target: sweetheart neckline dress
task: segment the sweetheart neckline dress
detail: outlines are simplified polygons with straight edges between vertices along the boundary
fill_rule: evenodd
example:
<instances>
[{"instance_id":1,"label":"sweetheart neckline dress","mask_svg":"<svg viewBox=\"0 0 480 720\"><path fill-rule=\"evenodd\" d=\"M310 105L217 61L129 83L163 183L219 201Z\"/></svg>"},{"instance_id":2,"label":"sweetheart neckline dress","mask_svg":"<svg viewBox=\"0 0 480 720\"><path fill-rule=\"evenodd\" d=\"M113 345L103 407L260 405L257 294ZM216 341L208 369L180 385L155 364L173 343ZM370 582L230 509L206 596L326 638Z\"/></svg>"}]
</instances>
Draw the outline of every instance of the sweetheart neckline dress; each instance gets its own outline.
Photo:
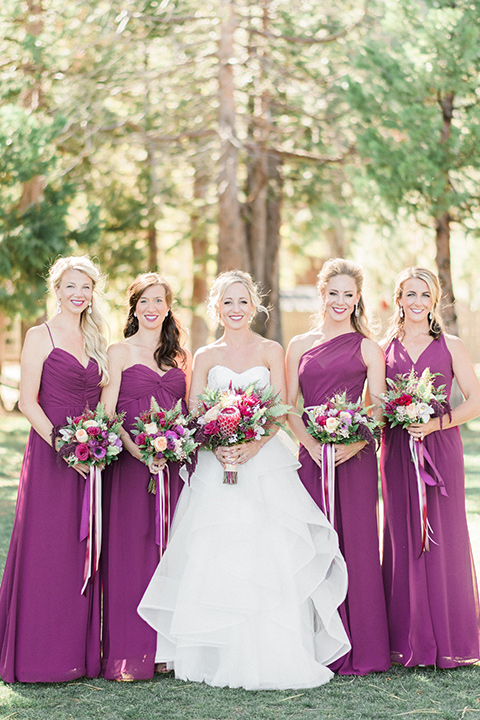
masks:
<instances>
[{"instance_id":1,"label":"sweetheart neckline dress","mask_svg":"<svg viewBox=\"0 0 480 720\"><path fill-rule=\"evenodd\" d=\"M139 614L157 630L157 662L169 662L177 678L218 686L241 687L248 689L303 688L321 685L333 676L326 664L348 652L349 643L337 610L346 593L347 576L336 533L302 486L297 473L298 461L286 442L280 438L281 430L249 462L238 466L238 485L224 485L222 467L211 451L201 450L196 471L182 493L172 527L170 542L139 606ZM209 387L227 389L230 383L244 387L256 381L266 386L270 380L268 368L259 365L239 374L219 364L211 369L208 378Z\"/></svg>"}]
</instances>

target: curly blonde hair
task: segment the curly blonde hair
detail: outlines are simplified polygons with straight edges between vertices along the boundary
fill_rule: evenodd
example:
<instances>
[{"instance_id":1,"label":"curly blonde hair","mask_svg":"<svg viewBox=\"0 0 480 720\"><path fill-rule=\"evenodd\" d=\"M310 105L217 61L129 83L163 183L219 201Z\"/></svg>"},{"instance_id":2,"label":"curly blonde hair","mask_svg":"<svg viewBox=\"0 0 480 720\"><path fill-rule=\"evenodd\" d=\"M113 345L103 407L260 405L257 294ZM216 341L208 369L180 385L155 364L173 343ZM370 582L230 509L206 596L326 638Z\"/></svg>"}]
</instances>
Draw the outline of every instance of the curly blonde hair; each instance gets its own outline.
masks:
<instances>
[{"instance_id":1,"label":"curly blonde hair","mask_svg":"<svg viewBox=\"0 0 480 720\"><path fill-rule=\"evenodd\" d=\"M88 276L92 282L93 288L90 314L86 309L81 312L80 327L83 335L86 354L97 362L102 378L100 385L104 386L108 384L109 378L107 344L105 337L106 325L101 309L101 299L105 278L87 255L82 256L72 256L59 258L51 267L49 271L49 287L53 293L59 288L63 274L68 270L77 270Z\"/></svg>"},{"instance_id":2,"label":"curly blonde hair","mask_svg":"<svg viewBox=\"0 0 480 720\"><path fill-rule=\"evenodd\" d=\"M246 288L254 308L254 316L260 312L265 313L268 318L269 310L262 303L262 294L259 286L253 279L249 273L235 269L236 270L225 271L216 277L211 287L209 295L207 311L210 316L218 321L220 316L219 311L220 304L228 289L232 285L236 283L240 283Z\"/></svg>"},{"instance_id":3,"label":"curly blonde hair","mask_svg":"<svg viewBox=\"0 0 480 720\"><path fill-rule=\"evenodd\" d=\"M409 279L419 279L424 281L428 287L431 296L432 304L432 308L429 314L429 333L434 339L438 339L443 333L445 328L439 311L439 307L442 295L440 283L437 275L428 269L416 266L406 268L399 273L396 279L394 295L395 309L387 329L386 338L387 342L391 342L394 338L402 339L404 335L404 317L402 317L400 301L403 295L403 284Z\"/></svg>"}]
</instances>

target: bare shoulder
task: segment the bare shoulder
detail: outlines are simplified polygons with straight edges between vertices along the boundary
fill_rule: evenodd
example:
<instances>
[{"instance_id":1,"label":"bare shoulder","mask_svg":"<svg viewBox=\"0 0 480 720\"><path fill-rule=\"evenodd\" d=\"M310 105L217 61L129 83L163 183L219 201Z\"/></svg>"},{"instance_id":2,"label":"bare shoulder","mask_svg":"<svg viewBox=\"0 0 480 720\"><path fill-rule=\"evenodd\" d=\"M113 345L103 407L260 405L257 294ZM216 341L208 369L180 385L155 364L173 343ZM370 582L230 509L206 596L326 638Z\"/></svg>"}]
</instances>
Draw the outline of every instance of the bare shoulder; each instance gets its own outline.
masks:
<instances>
[{"instance_id":1,"label":"bare shoulder","mask_svg":"<svg viewBox=\"0 0 480 720\"><path fill-rule=\"evenodd\" d=\"M128 362L130 355L131 350L130 345L126 339L117 343L111 344L108 348L107 352L109 360L112 365L117 365L123 368Z\"/></svg>"},{"instance_id":2,"label":"bare shoulder","mask_svg":"<svg viewBox=\"0 0 480 720\"><path fill-rule=\"evenodd\" d=\"M23 348L23 350L32 351L33 349L37 356L42 358L42 362L45 359L53 348L52 343L48 329L45 323L32 327L26 332Z\"/></svg>"},{"instance_id":3,"label":"bare shoulder","mask_svg":"<svg viewBox=\"0 0 480 720\"><path fill-rule=\"evenodd\" d=\"M264 338L261 338L260 343L262 352L269 356L277 358L279 357L284 358L284 351L282 345L276 341Z\"/></svg>"},{"instance_id":4,"label":"bare shoulder","mask_svg":"<svg viewBox=\"0 0 480 720\"><path fill-rule=\"evenodd\" d=\"M198 370L207 370L215 364L218 358L219 349L217 343L212 343L202 347L197 350L193 358L194 367Z\"/></svg>"},{"instance_id":5,"label":"bare shoulder","mask_svg":"<svg viewBox=\"0 0 480 720\"><path fill-rule=\"evenodd\" d=\"M287 350L288 356L292 359L299 359L306 351L310 349L317 339L315 333L309 330L308 332L296 335L290 341Z\"/></svg>"},{"instance_id":6,"label":"bare shoulder","mask_svg":"<svg viewBox=\"0 0 480 720\"><path fill-rule=\"evenodd\" d=\"M444 333L443 337L444 337L447 347L453 357L463 357L468 354L464 343L459 337L449 334Z\"/></svg>"},{"instance_id":7,"label":"bare shoulder","mask_svg":"<svg viewBox=\"0 0 480 720\"><path fill-rule=\"evenodd\" d=\"M369 359L374 360L379 359L383 359L384 355L383 351L379 344L374 340L370 338L365 337L362 341L361 346L361 351L364 359Z\"/></svg>"}]
</instances>

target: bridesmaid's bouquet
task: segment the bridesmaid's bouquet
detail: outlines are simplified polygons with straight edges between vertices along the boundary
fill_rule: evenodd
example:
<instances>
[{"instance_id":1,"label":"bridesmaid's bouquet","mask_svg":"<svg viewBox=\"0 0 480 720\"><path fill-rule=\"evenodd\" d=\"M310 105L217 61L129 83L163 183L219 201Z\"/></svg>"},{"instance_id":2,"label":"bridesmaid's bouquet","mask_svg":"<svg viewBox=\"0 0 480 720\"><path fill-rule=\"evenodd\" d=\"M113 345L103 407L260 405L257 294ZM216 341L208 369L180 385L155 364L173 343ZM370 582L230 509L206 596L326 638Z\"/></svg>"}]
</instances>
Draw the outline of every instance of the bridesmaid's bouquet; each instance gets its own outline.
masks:
<instances>
[{"instance_id":1,"label":"bridesmaid's bouquet","mask_svg":"<svg viewBox=\"0 0 480 720\"><path fill-rule=\"evenodd\" d=\"M420 378L412 367L411 373L397 374L394 379L387 378L388 390L380 396L383 401L383 412L391 427L398 425L405 428L414 423L427 423L431 417L442 417L445 413L451 414L451 409L445 391L445 385L435 387L434 379L440 373L431 373L429 368L425 368Z\"/></svg>"},{"instance_id":2,"label":"bridesmaid's bouquet","mask_svg":"<svg viewBox=\"0 0 480 720\"><path fill-rule=\"evenodd\" d=\"M135 418L135 424L132 430L134 441L140 450L143 462L150 467L154 460L164 459L182 464L194 464L198 443L194 440L195 430L191 425L188 417L184 416L182 412L182 402L180 398L173 408L167 409L160 408L156 400L152 396L150 410ZM148 492L156 493L156 482L151 477L148 488Z\"/></svg>"},{"instance_id":3,"label":"bridesmaid's bouquet","mask_svg":"<svg viewBox=\"0 0 480 720\"><path fill-rule=\"evenodd\" d=\"M123 447L119 432L122 425L124 414L116 414L112 417L108 416L102 403L99 402L95 410L91 410L87 407L81 415L72 418L67 416L66 425L54 427L52 431L53 444L58 454L58 459L64 459L70 467L78 463L83 463L92 467L103 467L116 460Z\"/></svg>"},{"instance_id":4,"label":"bridesmaid's bouquet","mask_svg":"<svg viewBox=\"0 0 480 720\"><path fill-rule=\"evenodd\" d=\"M102 479L101 472L104 467L117 459L123 447L119 434L124 414L116 414L112 417L108 416L102 403L98 403L96 410L90 410L88 406L80 416L68 417L65 426L55 426L52 431L53 444L58 454L58 462L63 458L70 467L82 462L90 467L89 477L85 486L80 523L80 541L86 540L86 553L81 594L85 593L89 582L93 581L99 565L102 541Z\"/></svg>"},{"instance_id":5,"label":"bridesmaid's bouquet","mask_svg":"<svg viewBox=\"0 0 480 720\"><path fill-rule=\"evenodd\" d=\"M326 403L316 406L305 408L307 419L306 431L321 443L333 444L337 443L350 444L358 441L373 442L380 440L380 423L373 417L368 414L369 408L364 407L360 402L347 402L346 392L334 394Z\"/></svg>"},{"instance_id":6,"label":"bridesmaid's bouquet","mask_svg":"<svg viewBox=\"0 0 480 720\"><path fill-rule=\"evenodd\" d=\"M323 502L323 509L331 524L334 525L335 515L335 444L351 444L358 441L364 441L368 443L379 442L381 434L381 426L375 417L368 415L369 407L364 407L359 398L358 402L348 402L345 392L335 394L324 403L318 406L306 407L304 410L307 417L306 431L322 444L321 487Z\"/></svg>"},{"instance_id":7,"label":"bridesmaid's bouquet","mask_svg":"<svg viewBox=\"0 0 480 720\"><path fill-rule=\"evenodd\" d=\"M403 429L414 423L426 424L432 417L439 417L441 424L443 415L448 414L451 418L451 408L444 390L446 385L435 386L434 379L440 373L431 373L429 368L425 368L420 378L412 367L411 373L397 374L394 379L386 379L389 389L381 397L383 401L383 412L390 426L394 427L400 425ZM430 535L432 531L427 516L427 504L426 485L438 487L442 495L447 496L444 480L435 466L432 458L424 445L423 437L418 439L409 436L410 457L415 469L415 475L417 483L418 503L420 518L421 540L421 553L429 550ZM426 462L430 467L430 473L426 469Z\"/></svg>"},{"instance_id":8,"label":"bridesmaid's bouquet","mask_svg":"<svg viewBox=\"0 0 480 720\"><path fill-rule=\"evenodd\" d=\"M277 419L291 410L290 406L284 404L271 386L262 387L259 383L254 383L245 388L234 388L232 383L227 391L208 389L198 398L199 404L195 417L197 428L195 439L200 446L213 450L221 446L228 446L260 440L264 435L268 435L274 425L279 425ZM224 473L224 484L237 484L238 474L236 465L226 465Z\"/></svg>"}]
</instances>

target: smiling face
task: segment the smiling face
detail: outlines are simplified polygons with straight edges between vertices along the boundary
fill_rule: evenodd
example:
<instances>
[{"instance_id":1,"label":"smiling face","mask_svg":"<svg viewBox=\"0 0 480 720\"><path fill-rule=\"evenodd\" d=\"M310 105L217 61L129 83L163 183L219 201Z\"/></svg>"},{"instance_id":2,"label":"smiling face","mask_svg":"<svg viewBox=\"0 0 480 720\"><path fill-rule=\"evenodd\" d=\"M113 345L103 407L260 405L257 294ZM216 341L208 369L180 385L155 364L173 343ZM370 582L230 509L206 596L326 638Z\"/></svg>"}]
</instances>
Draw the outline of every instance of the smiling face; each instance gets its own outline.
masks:
<instances>
[{"instance_id":1,"label":"smiling face","mask_svg":"<svg viewBox=\"0 0 480 720\"><path fill-rule=\"evenodd\" d=\"M160 284L155 284L146 288L139 298L136 304L135 311L137 315L138 322L140 327L157 330L161 327L168 311L170 310L166 298L166 292L164 286Z\"/></svg>"},{"instance_id":2,"label":"smiling face","mask_svg":"<svg viewBox=\"0 0 480 720\"><path fill-rule=\"evenodd\" d=\"M323 295L325 317L337 322L351 319L350 318L360 297L356 285L354 278L348 275L336 275L327 282Z\"/></svg>"},{"instance_id":3,"label":"smiling face","mask_svg":"<svg viewBox=\"0 0 480 720\"><path fill-rule=\"evenodd\" d=\"M59 285L56 290L57 298L60 300L62 312L71 312L77 315L81 314L88 306L92 299L93 291L93 282L89 276L79 270L71 269L65 271L61 277Z\"/></svg>"},{"instance_id":4,"label":"smiling face","mask_svg":"<svg viewBox=\"0 0 480 720\"><path fill-rule=\"evenodd\" d=\"M247 326L251 318L254 308L248 289L240 282L235 282L228 287L220 300L218 310L220 321L225 328L239 329Z\"/></svg>"},{"instance_id":5,"label":"smiling face","mask_svg":"<svg viewBox=\"0 0 480 720\"><path fill-rule=\"evenodd\" d=\"M402 284L402 293L399 299L400 306L403 307L405 315L405 321L416 322L428 322L428 313L432 310L433 304L432 296L429 287L425 281L419 278L409 278Z\"/></svg>"}]
</instances>

